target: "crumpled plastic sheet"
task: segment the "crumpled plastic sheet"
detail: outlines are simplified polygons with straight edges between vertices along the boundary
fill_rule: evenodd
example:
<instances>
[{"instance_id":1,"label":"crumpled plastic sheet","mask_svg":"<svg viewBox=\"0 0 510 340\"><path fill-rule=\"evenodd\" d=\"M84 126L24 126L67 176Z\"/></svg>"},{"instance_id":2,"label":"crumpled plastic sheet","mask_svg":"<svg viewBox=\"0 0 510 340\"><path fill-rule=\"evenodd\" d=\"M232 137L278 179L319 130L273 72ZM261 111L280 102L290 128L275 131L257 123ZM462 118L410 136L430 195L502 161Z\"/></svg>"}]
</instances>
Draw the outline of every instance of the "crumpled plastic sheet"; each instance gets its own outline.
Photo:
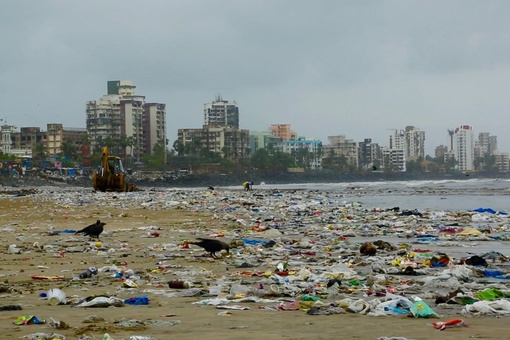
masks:
<instances>
[{"instance_id":1,"label":"crumpled plastic sheet","mask_svg":"<svg viewBox=\"0 0 510 340\"><path fill-rule=\"evenodd\" d=\"M467 305L463 308L462 313L467 314L465 313L482 314L510 314L510 301L503 299L492 301L481 300L469 305Z\"/></svg>"},{"instance_id":2,"label":"crumpled plastic sheet","mask_svg":"<svg viewBox=\"0 0 510 340\"><path fill-rule=\"evenodd\" d=\"M99 296L92 299L88 301L84 299L80 301L76 304L72 306L76 307L108 307L112 306L119 307L125 306L123 300L118 298L112 297Z\"/></svg>"},{"instance_id":3,"label":"crumpled plastic sheet","mask_svg":"<svg viewBox=\"0 0 510 340\"><path fill-rule=\"evenodd\" d=\"M123 319L114 321L114 324L118 326L119 327L130 328L144 326L172 326L178 324L182 323L181 322L180 320L167 320L163 321L157 320L149 320L143 321L135 319L127 319Z\"/></svg>"},{"instance_id":4,"label":"crumpled plastic sheet","mask_svg":"<svg viewBox=\"0 0 510 340\"><path fill-rule=\"evenodd\" d=\"M172 290L154 289L147 289L142 291L145 293L149 293L158 295L162 295L168 298L175 297L189 297L198 295L202 292L201 288L190 288L188 289L181 289L177 291Z\"/></svg>"}]
</instances>

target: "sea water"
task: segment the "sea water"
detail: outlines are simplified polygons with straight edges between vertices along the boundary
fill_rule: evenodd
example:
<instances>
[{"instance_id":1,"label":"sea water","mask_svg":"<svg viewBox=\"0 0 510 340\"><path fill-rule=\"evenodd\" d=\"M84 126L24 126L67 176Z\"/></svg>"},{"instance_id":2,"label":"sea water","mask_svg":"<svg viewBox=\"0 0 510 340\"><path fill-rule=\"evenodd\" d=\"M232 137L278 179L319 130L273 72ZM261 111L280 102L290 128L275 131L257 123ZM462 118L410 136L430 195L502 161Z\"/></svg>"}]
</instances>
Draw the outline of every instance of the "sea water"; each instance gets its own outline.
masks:
<instances>
[{"instance_id":1,"label":"sea water","mask_svg":"<svg viewBox=\"0 0 510 340\"><path fill-rule=\"evenodd\" d=\"M367 208L387 208L398 207L402 210L416 209L421 210L446 210L463 211L472 210L482 207L502 211L510 212L510 179L468 179L466 180L403 181L346 182L330 183L309 183L275 184L255 183L252 194L259 190L279 190L283 192L295 190L315 191L319 194L337 198L341 197L349 201L357 201ZM225 186L217 189L242 190L242 186Z\"/></svg>"}]
</instances>

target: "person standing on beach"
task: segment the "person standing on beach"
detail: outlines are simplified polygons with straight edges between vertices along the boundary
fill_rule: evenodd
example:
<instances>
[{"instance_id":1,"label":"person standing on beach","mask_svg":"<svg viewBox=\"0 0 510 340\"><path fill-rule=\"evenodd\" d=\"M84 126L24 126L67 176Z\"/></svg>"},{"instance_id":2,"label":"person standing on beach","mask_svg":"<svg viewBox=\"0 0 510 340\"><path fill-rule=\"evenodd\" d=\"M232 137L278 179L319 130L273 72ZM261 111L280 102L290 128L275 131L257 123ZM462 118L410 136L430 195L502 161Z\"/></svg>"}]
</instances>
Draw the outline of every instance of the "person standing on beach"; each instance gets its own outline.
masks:
<instances>
[{"instance_id":1,"label":"person standing on beach","mask_svg":"<svg viewBox=\"0 0 510 340\"><path fill-rule=\"evenodd\" d=\"M250 182L246 181L243 183L243 187L245 191L247 191L252 190L253 182Z\"/></svg>"}]
</instances>

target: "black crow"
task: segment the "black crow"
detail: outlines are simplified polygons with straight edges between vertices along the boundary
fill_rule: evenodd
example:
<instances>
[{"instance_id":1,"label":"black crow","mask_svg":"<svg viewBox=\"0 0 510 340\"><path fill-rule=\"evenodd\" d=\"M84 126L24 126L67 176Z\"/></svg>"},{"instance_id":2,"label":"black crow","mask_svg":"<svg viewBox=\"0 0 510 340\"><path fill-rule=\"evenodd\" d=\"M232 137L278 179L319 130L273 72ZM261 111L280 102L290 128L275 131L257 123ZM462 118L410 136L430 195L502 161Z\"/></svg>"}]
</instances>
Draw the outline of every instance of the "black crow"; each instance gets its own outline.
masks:
<instances>
[{"instance_id":1,"label":"black crow","mask_svg":"<svg viewBox=\"0 0 510 340\"><path fill-rule=\"evenodd\" d=\"M103 232L105 223L100 221L101 220L97 220L96 223L90 225L80 230L75 232L75 234L82 233L87 236L92 237L90 238L95 237L99 240L99 235Z\"/></svg>"},{"instance_id":2,"label":"black crow","mask_svg":"<svg viewBox=\"0 0 510 340\"><path fill-rule=\"evenodd\" d=\"M188 242L189 244L193 244L201 247L206 251L210 253L213 258L217 258L215 253L220 251L224 249L229 253L229 248L230 248L228 244L224 242L219 240L213 239L198 238L199 241L195 242Z\"/></svg>"},{"instance_id":3,"label":"black crow","mask_svg":"<svg viewBox=\"0 0 510 340\"><path fill-rule=\"evenodd\" d=\"M360 247L360 253L363 255L367 255L372 256L376 255L377 249L375 245L371 242L364 242Z\"/></svg>"}]
</instances>

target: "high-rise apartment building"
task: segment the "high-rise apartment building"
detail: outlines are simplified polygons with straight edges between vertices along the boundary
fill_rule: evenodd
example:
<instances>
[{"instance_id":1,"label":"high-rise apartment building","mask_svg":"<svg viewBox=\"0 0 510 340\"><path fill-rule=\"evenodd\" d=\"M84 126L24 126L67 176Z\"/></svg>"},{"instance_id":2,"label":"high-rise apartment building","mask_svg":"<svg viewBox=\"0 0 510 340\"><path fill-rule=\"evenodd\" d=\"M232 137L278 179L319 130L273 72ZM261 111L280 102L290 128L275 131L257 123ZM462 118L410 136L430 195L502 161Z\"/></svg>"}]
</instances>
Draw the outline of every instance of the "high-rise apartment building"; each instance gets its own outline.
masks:
<instances>
[{"instance_id":1,"label":"high-rise apartment building","mask_svg":"<svg viewBox=\"0 0 510 340\"><path fill-rule=\"evenodd\" d=\"M451 137L453 145L452 153L457 164L459 170L464 171L470 171L474 170L474 136L472 127L468 125L461 125L453 130Z\"/></svg>"},{"instance_id":2,"label":"high-rise apartment building","mask_svg":"<svg viewBox=\"0 0 510 340\"><path fill-rule=\"evenodd\" d=\"M143 108L143 135L145 136L144 149L144 153L151 153L157 143L165 148L167 142L166 137L166 105L158 103L146 103Z\"/></svg>"},{"instance_id":3,"label":"high-rise apartment building","mask_svg":"<svg viewBox=\"0 0 510 340\"><path fill-rule=\"evenodd\" d=\"M413 126L408 126L403 130L396 130L390 134L389 139L389 149L399 149L404 150L406 161L416 160L421 157L423 160L425 157L425 132L420 130Z\"/></svg>"},{"instance_id":4,"label":"high-rise apartment building","mask_svg":"<svg viewBox=\"0 0 510 340\"><path fill-rule=\"evenodd\" d=\"M497 136L490 136L490 132L481 132L478 136L478 140L475 141L475 157L482 157L486 155L493 155L497 153Z\"/></svg>"},{"instance_id":5,"label":"high-rise apartment building","mask_svg":"<svg viewBox=\"0 0 510 340\"><path fill-rule=\"evenodd\" d=\"M212 103L208 103L204 104L204 125L209 126L226 126L234 128L239 128L239 109L236 105L236 103L230 103L226 100L223 100L219 95Z\"/></svg>"},{"instance_id":6,"label":"high-rise apartment building","mask_svg":"<svg viewBox=\"0 0 510 340\"><path fill-rule=\"evenodd\" d=\"M371 138L365 138L363 142L358 142L358 159L359 157L358 163L360 168L364 170L375 169L379 169L380 165L382 165L382 157L381 148L377 143L373 143Z\"/></svg>"},{"instance_id":7,"label":"high-rise apartment building","mask_svg":"<svg viewBox=\"0 0 510 340\"><path fill-rule=\"evenodd\" d=\"M129 80L107 81L107 94L96 100L86 102L86 124L92 149L98 151L107 141L113 144L112 152L124 155L128 154L133 156L136 161L140 161L143 155L153 153L156 143L166 147L166 119L165 104L153 103L145 103L145 96L136 95L135 91L136 87Z\"/></svg>"},{"instance_id":8,"label":"high-rise apartment building","mask_svg":"<svg viewBox=\"0 0 510 340\"><path fill-rule=\"evenodd\" d=\"M425 131L422 131L417 128L413 126L407 126L404 131L405 145L406 157L408 161L415 160L419 158L425 159Z\"/></svg>"},{"instance_id":9,"label":"high-rise apartment building","mask_svg":"<svg viewBox=\"0 0 510 340\"><path fill-rule=\"evenodd\" d=\"M230 103L218 96L214 102L204 104L204 124L202 128L182 129L178 129L178 135L177 142L182 146L184 154L196 156L205 151L217 154L224 158L236 161L249 157L250 149L250 134L249 130L239 129L239 109L235 103Z\"/></svg>"},{"instance_id":10,"label":"high-rise apartment building","mask_svg":"<svg viewBox=\"0 0 510 340\"><path fill-rule=\"evenodd\" d=\"M405 150L406 146L406 141L404 131L400 130L394 130L389 136L389 149L400 149Z\"/></svg>"},{"instance_id":11,"label":"high-rise apartment building","mask_svg":"<svg viewBox=\"0 0 510 340\"><path fill-rule=\"evenodd\" d=\"M389 169L399 171L406 171L407 154L406 135L404 131L400 130L394 130L389 136L389 147L382 147L382 167L385 169Z\"/></svg>"}]
</instances>

